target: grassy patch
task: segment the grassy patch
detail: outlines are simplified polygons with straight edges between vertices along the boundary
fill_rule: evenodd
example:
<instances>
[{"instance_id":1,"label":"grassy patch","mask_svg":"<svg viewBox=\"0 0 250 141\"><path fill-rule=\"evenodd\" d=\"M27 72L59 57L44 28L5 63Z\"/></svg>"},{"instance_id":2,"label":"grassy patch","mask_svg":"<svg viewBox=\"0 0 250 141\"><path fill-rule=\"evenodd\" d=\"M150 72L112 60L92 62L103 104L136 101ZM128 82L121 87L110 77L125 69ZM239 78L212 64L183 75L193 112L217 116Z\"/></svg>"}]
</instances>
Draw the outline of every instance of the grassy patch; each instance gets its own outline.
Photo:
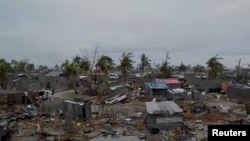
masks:
<instances>
[{"instance_id":1,"label":"grassy patch","mask_svg":"<svg viewBox=\"0 0 250 141\"><path fill-rule=\"evenodd\" d=\"M80 94L75 94L75 92L72 92L68 94L68 97L77 98L81 98L82 95Z\"/></svg>"}]
</instances>

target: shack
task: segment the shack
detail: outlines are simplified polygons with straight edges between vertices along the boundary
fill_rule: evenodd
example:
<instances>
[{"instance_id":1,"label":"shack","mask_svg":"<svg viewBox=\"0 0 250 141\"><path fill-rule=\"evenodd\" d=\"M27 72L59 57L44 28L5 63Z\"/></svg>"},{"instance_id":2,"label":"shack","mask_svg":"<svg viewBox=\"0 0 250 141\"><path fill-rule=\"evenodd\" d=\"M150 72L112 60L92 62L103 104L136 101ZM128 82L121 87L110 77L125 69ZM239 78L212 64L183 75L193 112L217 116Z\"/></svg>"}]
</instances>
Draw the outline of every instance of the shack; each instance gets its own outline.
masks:
<instances>
[{"instance_id":1,"label":"shack","mask_svg":"<svg viewBox=\"0 0 250 141\"><path fill-rule=\"evenodd\" d=\"M146 125L149 130L153 129L164 130L171 130L175 128L182 127L183 123L183 120L180 113L183 111L174 101L165 101L157 102L154 101L150 102L146 102Z\"/></svg>"},{"instance_id":2,"label":"shack","mask_svg":"<svg viewBox=\"0 0 250 141\"><path fill-rule=\"evenodd\" d=\"M110 88L110 95L116 95L121 93L125 93L123 94L128 95L130 90L130 86L127 84L122 84L118 85L112 86Z\"/></svg>"},{"instance_id":3,"label":"shack","mask_svg":"<svg viewBox=\"0 0 250 141\"><path fill-rule=\"evenodd\" d=\"M37 96L39 96L38 92L31 92L15 91L2 91L1 89L0 94L0 107L1 105L0 111L2 107L9 106L25 104L25 105L29 104L33 104L35 101Z\"/></svg>"},{"instance_id":4,"label":"shack","mask_svg":"<svg viewBox=\"0 0 250 141\"><path fill-rule=\"evenodd\" d=\"M185 75L186 85L194 85L200 92L205 91L208 93L219 93L221 90L221 84L225 81L223 80L210 80L205 78L207 77L203 76L197 76L189 75Z\"/></svg>"},{"instance_id":5,"label":"shack","mask_svg":"<svg viewBox=\"0 0 250 141\"><path fill-rule=\"evenodd\" d=\"M52 89L50 90L54 89L56 91L61 91L69 89L70 87L69 81L65 75L66 74L62 71L58 70L55 70L51 71L44 75L44 82L41 82L41 85L45 87L47 89Z\"/></svg>"},{"instance_id":6,"label":"shack","mask_svg":"<svg viewBox=\"0 0 250 141\"><path fill-rule=\"evenodd\" d=\"M126 100L130 90L130 86L127 84L120 84L122 85L111 86L110 89L110 93L105 99L105 103L108 104L114 104L118 102L124 102Z\"/></svg>"},{"instance_id":7,"label":"shack","mask_svg":"<svg viewBox=\"0 0 250 141\"><path fill-rule=\"evenodd\" d=\"M89 120L91 117L91 105L89 101L78 101L68 100L64 100L63 109L63 115L65 120L65 124L68 131L72 130L73 126L74 126L73 123L76 122L81 122Z\"/></svg>"},{"instance_id":8,"label":"shack","mask_svg":"<svg viewBox=\"0 0 250 141\"><path fill-rule=\"evenodd\" d=\"M159 81L161 82L146 82L145 85L145 94L148 98L148 100L152 100L153 98L166 99L172 99L172 96L168 94L167 89L168 91L168 86L163 82Z\"/></svg>"}]
</instances>

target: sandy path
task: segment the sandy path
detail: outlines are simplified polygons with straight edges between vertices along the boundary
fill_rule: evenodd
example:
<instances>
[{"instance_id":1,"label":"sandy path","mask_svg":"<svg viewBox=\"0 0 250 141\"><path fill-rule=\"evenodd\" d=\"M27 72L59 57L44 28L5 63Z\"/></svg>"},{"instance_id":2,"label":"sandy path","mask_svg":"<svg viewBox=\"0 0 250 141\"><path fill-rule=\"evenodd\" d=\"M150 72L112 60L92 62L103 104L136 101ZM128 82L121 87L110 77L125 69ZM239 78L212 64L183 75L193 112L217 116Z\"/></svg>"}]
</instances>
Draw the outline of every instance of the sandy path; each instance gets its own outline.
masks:
<instances>
[{"instance_id":1,"label":"sandy path","mask_svg":"<svg viewBox=\"0 0 250 141\"><path fill-rule=\"evenodd\" d=\"M55 97L62 98L68 97L68 94L74 92L73 88L72 90L68 90L59 92L55 92L54 95Z\"/></svg>"}]
</instances>

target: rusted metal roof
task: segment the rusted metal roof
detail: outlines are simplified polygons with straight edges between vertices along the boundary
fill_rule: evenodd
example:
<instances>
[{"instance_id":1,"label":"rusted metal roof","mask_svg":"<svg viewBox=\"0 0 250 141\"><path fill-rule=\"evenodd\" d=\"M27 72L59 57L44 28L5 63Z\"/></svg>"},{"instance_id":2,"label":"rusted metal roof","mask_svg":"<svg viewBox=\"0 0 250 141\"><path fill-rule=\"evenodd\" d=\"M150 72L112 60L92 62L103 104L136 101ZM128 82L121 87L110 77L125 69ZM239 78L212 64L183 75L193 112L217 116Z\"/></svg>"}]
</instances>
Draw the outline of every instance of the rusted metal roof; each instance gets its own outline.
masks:
<instances>
[{"instance_id":1,"label":"rusted metal roof","mask_svg":"<svg viewBox=\"0 0 250 141\"><path fill-rule=\"evenodd\" d=\"M52 71L48 73L44 76L50 77L54 77L62 75L64 73L61 71Z\"/></svg>"},{"instance_id":2,"label":"rusted metal roof","mask_svg":"<svg viewBox=\"0 0 250 141\"><path fill-rule=\"evenodd\" d=\"M179 79L177 78L170 78L164 79L156 78L155 81L158 82L163 82L168 85L171 84L180 84L181 83Z\"/></svg>"}]
</instances>

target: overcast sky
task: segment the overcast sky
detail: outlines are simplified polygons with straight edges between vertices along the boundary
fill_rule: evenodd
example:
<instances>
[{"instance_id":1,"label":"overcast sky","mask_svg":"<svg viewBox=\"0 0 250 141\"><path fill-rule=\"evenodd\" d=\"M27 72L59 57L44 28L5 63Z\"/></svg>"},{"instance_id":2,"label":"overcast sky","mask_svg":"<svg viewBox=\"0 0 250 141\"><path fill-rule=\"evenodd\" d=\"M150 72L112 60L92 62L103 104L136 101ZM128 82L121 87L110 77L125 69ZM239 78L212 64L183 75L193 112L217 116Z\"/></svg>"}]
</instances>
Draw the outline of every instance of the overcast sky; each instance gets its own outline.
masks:
<instances>
[{"instance_id":1,"label":"overcast sky","mask_svg":"<svg viewBox=\"0 0 250 141\"><path fill-rule=\"evenodd\" d=\"M243 67L248 67L243 64L250 64L250 0L0 0L0 58L4 58L8 61L15 59L20 61L26 59L30 59L30 63L37 65L46 65L52 67L56 64L60 65L67 59L71 60L76 55L82 56L86 55L86 50L89 56L93 56L94 49L98 46L98 56L105 55L112 57L117 63L123 52L132 52L134 56L137 65L140 61L140 55L143 53L151 59L153 64L161 64L168 51L170 56L169 63L172 65L189 64L193 66L198 64L206 66L206 61L213 56L218 55L223 59L219 61L229 68L234 68L240 59Z\"/></svg>"}]
</instances>

